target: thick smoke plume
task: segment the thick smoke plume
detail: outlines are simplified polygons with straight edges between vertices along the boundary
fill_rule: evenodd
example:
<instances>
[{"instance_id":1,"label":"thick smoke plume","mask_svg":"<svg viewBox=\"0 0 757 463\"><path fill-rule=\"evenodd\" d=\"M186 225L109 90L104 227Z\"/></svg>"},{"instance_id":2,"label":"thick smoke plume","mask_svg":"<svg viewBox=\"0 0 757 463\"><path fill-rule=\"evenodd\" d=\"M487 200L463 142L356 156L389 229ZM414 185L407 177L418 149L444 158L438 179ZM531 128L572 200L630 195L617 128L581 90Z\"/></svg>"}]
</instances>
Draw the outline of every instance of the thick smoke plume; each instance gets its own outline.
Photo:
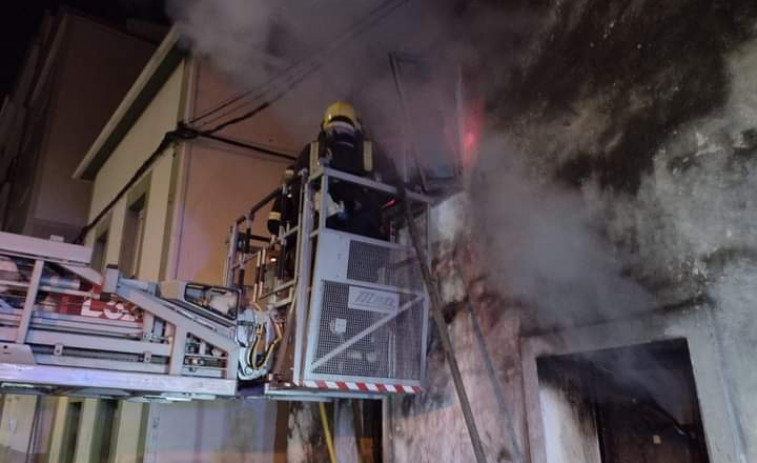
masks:
<instances>
[{"instance_id":1,"label":"thick smoke plume","mask_svg":"<svg viewBox=\"0 0 757 463\"><path fill-rule=\"evenodd\" d=\"M171 1L169 10L186 44L198 55L206 57L230 77L240 90L251 89L257 97L248 107L284 95L272 109L304 140L313 136L323 110L331 101L346 100L356 105L372 137L390 143L398 141L403 130L403 116L390 64L390 54L424 59L427 86L433 87L454 77L454 72L444 67L449 63L440 56L451 48L443 30L445 22L438 8L430 8L433 2L400 0L376 0L353 2L340 0L310 1L284 0L230 0L221 2L191 1ZM442 99L439 93L422 97L415 96L415 107L438 107ZM387 150L399 149L392 145Z\"/></svg>"},{"instance_id":2,"label":"thick smoke plume","mask_svg":"<svg viewBox=\"0 0 757 463\"><path fill-rule=\"evenodd\" d=\"M488 48L476 46L495 30L520 43L527 32L545 27L524 9L517 11L480 7L458 18L446 2L390 1L353 2L336 0L314 2L291 0L229 0L221 2L173 1L169 8L188 46L229 74L241 89L256 88L272 80L278 84L265 97L270 97L284 86L303 69L313 71L274 108L304 128L302 143L312 136L323 107L331 101L342 98L355 102L378 142L393 153L404 147L400 139L411 129L419 153L439 153L440 140L449 130L434 130L435 119L428 115L443 113L441 124L463 117L454 101L454 82L461 68L484 66L487 72L466 75L468 86L484 95L491 94L523 66L523 51L542 43L541 35L520 50L491 61ZM595 318L599 312L621 314L649 308L653 302L639 286L622 276L623 262L590 219L579 195L526 171L528 166L518 150L507 148L506 135L490 130L482 147L470 190L476 227L473 238L483 237L492 283L510 296L531 303L546 324L570 324ZM412 56L425 64L425 76L407 97L414 111L410 120L404 118L388 56ZM455 137L447 137L446 144L455 144Z\"/></svg>"},{"instance_id":3,"label":"thick smoke plume","mask_svg":"<svg viewBox=\"0 0 757 463\"><path fill-rule=\"evenodd\" d=\"M173 1L170 10L187 44L227 73L242 90L276 80L259 102L286 89L286 96L273 108L294 127L303 144L314 136L324 106L335 99L348 99L357 105L372 136L391 153L399 151L413 121L413 135L420 139L419 152L437 156L439 133L429 129L423 111L443 111L446 121L461 117L451 99L450 81L462 74L469 94L475 93L486 107L487 121L474 165L468 167L465 235L483 248L488 282L505 297L522 301L527 329L544 330L627 316L656 307L661 294L676 303L707 293L722 310L747 314L754 301L756 203L753 199L757 166L757 120L754 97L757 47L740 45L754 36L757 3L748 0L706 1L620 1L533 2L528 0L460 2L406 0L381 19L370 20L372 11L392 2L332 0L261 0ZM411 92L417 113L410 121L404 119L388 58L389 53L424 58L428 78L418 79L429 92ZM726 319L726 370L747 371L749 356L736 340L749 338L755 318ZM640 385L641 389L659 388L654 398L664 405L676 402L665 395L676 392L675 383L662 379ZM757 407L746 400L738 405L756 418ZM641 377L619 378L630 387L638 387ZM289 89L301 70L309 78ZM647 363L655 359L633 357L634 362ZM363 21L358 34L347 33ZM754 381L739 386L754 389Z\"/></svg>"},{"instance_id":4,"label":"thick smoke plume","mask_svg":"<svg viewBox=\"0 0 757 463\"><path fill-rule=\"evenodd\" d=\"M481 147L482 155L473 175L469 191L477 228L471 236L481 238L487 251L488 277L493 285L528 306L526 320L543 328L554 328L631 315L654 307L653 298L639 285L624 275L624 256L616 251L603 236L601 224L590 213L580 193L552 182L537 169L528 165L519 152L499 136L486 141Z\"/></svg>"}]
</instances>

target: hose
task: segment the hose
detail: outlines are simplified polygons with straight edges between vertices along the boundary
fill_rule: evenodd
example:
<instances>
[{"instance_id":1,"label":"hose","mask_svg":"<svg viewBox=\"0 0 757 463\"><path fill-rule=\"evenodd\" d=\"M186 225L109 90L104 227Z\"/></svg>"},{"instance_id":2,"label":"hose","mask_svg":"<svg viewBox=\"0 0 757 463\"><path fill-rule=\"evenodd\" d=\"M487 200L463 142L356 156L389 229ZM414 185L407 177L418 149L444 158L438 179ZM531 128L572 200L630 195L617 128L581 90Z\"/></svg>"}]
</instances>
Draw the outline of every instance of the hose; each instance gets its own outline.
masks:
<instances>
[{"instance_id":1,"label":"hose","mask_svg":"<svg viewBox=\"0 0 757 463\"><path fill-rule=\"evenodd\" d=\"M337 463L336 454L332 437L328 423L325 406L324 402L319 402L319 409L321 421L328 450L329 453L330 463Z\"/></svg>"},{"instance_id":2,"label":"hose","mask_svg":"<svg viewBox=\"0 0 757 463\"><path fill-rule=\"evenodd\" d=\"M280 323L274 321L274 327L276 334L276 336L272 343L268 345L262 360L259 362L254 359L256 349L258 344L262 338L263 330L263 326L259 324L256 332L256 339L249 351L250 352L248 360L249 364L253 366L253 369L259 369L266 365L269 361L272 353L274 349L282 339L283 335Z\"/></svg>"}]
</instances>

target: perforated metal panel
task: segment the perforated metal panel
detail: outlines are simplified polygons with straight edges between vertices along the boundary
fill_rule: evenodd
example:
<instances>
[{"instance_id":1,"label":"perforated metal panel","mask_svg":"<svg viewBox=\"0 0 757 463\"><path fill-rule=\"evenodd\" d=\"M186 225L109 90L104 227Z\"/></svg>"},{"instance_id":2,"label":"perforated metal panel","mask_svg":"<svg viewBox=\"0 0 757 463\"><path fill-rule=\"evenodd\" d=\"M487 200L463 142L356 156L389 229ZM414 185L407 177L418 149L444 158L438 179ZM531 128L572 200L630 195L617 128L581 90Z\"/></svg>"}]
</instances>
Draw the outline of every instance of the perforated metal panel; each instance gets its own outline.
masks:
<instances>
[{"instance_id":1,"label":"perforated metal panel","mask_svg":"<svg viewBox=\"0 0 757 463\"><path fill-rule=\"evenodd\" d=\"M424 365L427 318L427 298L423 289L414 254L409 248L339 233L326 232L320 238L316 260L308 335L308 344L303 377L307 380L358 381L381 382L392 384L420 384Z\"/></svg>"},{"instance_id":2,"label":"perforated metal panel","mask_svg":"<svg viewBox=\"0 0 757 463\"><path fill-rule=\"evenodd\" d=\"M324 282L323 299L316 354L314 359L316 363L348 341L358 339L354 343L313 370L315 374L349 376L356 376L366 378L384 378L416 380L420 378L420 335L422 328L423 307L424 299L405 295L400 300L402 305L415 300L404 312L392 318L391 314L351 308L348 305L348 285L340 283ZM365 336L359 336L362 332L382 321L387 322ZM344 327L343 332L339 332L341 323Z\"/></svg>"},{"instance_id":3,"label":"perforated metal panel","mask_svg":"<svg viewBox=\"0 0 757 463\"><path fill-rule=\"evenodd\" d=\"M414 254L410 249L400 248L390 248L351 239L349 247L347 278L353 280L393 286L400 288L417 290L422 288L422 280Z\"/></svg>"}]
</instances>

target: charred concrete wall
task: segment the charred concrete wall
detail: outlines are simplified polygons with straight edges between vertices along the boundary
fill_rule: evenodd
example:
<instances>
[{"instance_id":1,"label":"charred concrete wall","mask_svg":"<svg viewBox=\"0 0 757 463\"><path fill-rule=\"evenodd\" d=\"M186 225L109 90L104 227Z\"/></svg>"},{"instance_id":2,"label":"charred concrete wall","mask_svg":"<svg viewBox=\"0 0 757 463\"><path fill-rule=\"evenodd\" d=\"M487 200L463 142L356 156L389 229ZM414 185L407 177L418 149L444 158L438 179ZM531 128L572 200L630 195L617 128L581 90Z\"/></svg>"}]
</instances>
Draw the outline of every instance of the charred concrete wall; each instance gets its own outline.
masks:
<instances>
[{"instance_id":1,"label":"charred concrete wall","mask_svg":"<svg viewBox=\"0 0 757 463\"><path fill-rule=\"evenodd\" d=\"M526 440L525 411L519 350L520 317L517 303L504 301L486 281L485 267L479 264L481 257L473 254L469 240L476 240L475 232L468 236L465 226L470 216L469 202L462 194L448 200L435 210L436 226L430 227L440 231L436 249L435 270L441 281L441 291L446 302L445 315L453 344L489 461L513 461L512 440L513 434L521 451ZM388 400L385 418L386 439L385 456L388 462L474 461L468 435L441 345L432 328L428 350L427 392L418 396L406 396ZM489 360L482 352L473 323L476 317ZM486 361L491 362L495 372L494 378L487 374Z\"/></svg>"},{"instance_id":2,"label":"charred concrete wall","mask_svg":"<svg viewBox=\"0 0 757 463\"><path fill-rule=\"evenodd\" d=\"M756 341L757 251L755 186L757 170L757 5L747 1L601 2L478 2L459 11L479 27L457 31L481 51L470 64L470 76L486 106L488 139L483 139L465 192L438 207L437 267L449 306L449 326L489 461L519 461L511 433L527 460L537 454L529 437L528 382L524 383L522 348L524 339L549 335L558 344L570 343L560 333L585 332L597 324L614 327L605 336L636 330L640 341L675 336L694 325L704 327L701 351L693 361L705 429L727 428L726 436L708 438L709 461L751 461L757 458L757 408L753 398L757 377L748 365ZM473 461L469 440L441 351L432 338L427 393L390 401L388 448L390 461ZM493 381L488 373L465 302L477 316L496 373ZM722 412L706 414L714 395L725 405ZM706 375L719 377L715 383L702 380ZM507 407L497 403L497 388Z\"/></svg>"}]
</instances>

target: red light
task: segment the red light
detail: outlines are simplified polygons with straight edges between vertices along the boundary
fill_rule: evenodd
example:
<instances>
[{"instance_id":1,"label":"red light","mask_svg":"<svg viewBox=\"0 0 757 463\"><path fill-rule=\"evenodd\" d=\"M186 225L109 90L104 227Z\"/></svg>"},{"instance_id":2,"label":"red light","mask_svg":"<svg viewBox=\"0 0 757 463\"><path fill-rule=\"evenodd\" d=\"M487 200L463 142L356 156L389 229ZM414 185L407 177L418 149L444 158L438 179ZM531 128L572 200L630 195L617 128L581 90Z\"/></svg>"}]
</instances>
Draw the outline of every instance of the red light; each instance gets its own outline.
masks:
<instances>
[{"instance_id":1,"label":"red light","mask_svg":"<svg viewBox=\"0 0 757 463\"><path fill-rule=\"evenodd\" d=\"M471 131L469 131L465 134L464 141L464 147L467 151L468 150L472 149L476 144L477 140L477 138L476 134Z\"/></svg>"}]
</instances>

